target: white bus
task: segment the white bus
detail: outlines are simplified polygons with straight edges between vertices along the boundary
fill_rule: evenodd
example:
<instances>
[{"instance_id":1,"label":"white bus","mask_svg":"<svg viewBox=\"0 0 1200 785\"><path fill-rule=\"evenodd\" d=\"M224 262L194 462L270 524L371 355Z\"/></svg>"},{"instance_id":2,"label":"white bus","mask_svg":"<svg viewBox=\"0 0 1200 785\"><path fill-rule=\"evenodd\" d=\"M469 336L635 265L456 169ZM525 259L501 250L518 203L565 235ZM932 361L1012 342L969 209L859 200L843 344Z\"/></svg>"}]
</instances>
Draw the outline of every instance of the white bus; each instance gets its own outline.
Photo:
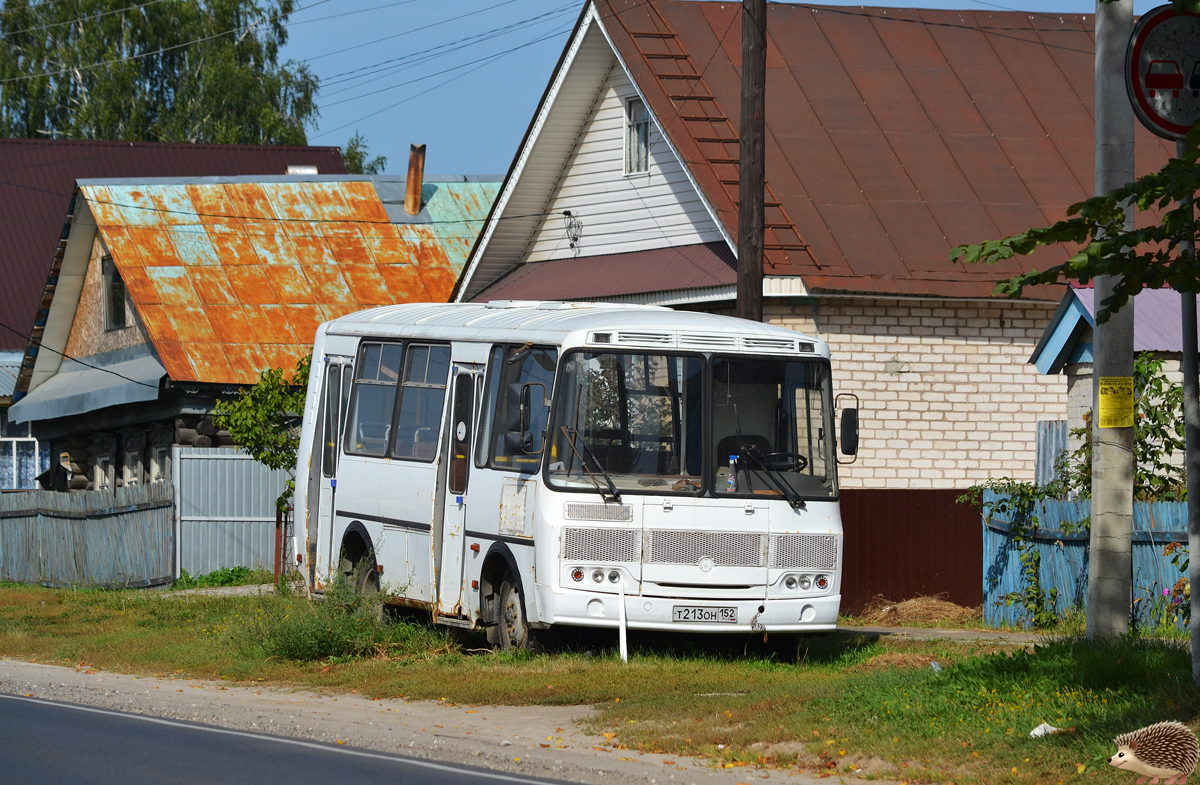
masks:
<instances>
[{"instance_id":1,"label":"white bus","mask_svg":"<svg viewBox=\"0 0 1200 785\"><path fill-rule=\"evenodd\" d=\"M355 576L360 592L386 591L387 601L428 610L436 623L487 630L490 641L507 649L527 647L534 629L557 625L707 632L808 632L834 629L840 601L842 541L829 352L825 342L790 330L728 317L645 306L547 302L497 302L486 304L417 304L375 308L323 324L317 332L298 457L295 554L315 593L340 576ZM842 411L842 453L854 454L858 437L856 407Z\"/></svg>"}]
</instances>

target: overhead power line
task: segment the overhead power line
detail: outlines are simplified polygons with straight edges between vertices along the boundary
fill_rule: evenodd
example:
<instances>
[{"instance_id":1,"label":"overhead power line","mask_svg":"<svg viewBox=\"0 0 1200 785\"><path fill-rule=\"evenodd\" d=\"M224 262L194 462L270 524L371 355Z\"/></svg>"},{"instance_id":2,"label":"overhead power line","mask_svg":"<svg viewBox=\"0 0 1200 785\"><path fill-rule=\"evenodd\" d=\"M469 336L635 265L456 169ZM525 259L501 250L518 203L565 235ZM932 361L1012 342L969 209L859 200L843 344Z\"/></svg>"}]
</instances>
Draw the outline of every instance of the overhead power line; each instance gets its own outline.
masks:
<instances>
[{"instance_id":1,"label":"overhead power line","mask_svg":"<svg viewBox=\"0 0 1200 785\"><path fill-rule=\"evenodd\" d=\"M77 23L91 21L117 14L121 14L161 3L166 0L149 0L147 2L93 14L61 22L50 23L8 32L7 36L13 36L25 33L53 29L59 27L69 26ZM37 12L41 6L28 6L26 10Z\"/></svg>"},{"instance_id":2,"label":"overhead power line","mask_svg":"<svg viewBox=\"0 0 1200 785\"><path fill-rule=\"evenodd\" d=\"M355 120L321 132L311 137L315 139L339 131L413 100L436 89L476 71L485 66L512 53L536 44L559 36L569 28L563 28L528 42L478 60L446 69L406 83L407 84L431 78L463 68L478 62L477 66L420 92L414 94L394 103L362 116Z\"/></svg>"},{"instance_id":3,"label":"overhead power line","mask_svg":"<svg viewBox=\"0 0 1200 785\"><path fill-rule=\"evenodd\" d=\"M63 358L77 363L91 369L104 372L135 384L155 389L160 389L158 385L149 384L104 367L91 364L48 346L43 343L39 347L39 349L45 349L59 355ZM27 340L29 339L29 335L18 330L3 322L0 322L0 327Z\"/></svg>"},{"instance_id":4,"label":"overhead power line","mask_svg":"<svg viewBox=\"0 0 1200 785\"><path fill-rule=\"evenodd\" d=\"M174 45L151 51L84 65L73 66L55 71L48 71L0 79L0 84L4 84L40 78L48 76L59 76L64 74L90 70L129 61L138 60L181 49L200 43L251 30L289 15L287 14L276 14L276 15L258 20L253 23ZM331 0L317 0L307 5L293 10L291 14L331 2Z\"/></svg>"},{"instance_id":5,"label":"overhead power line","mask_svg":"<svg viewBox=\"0 0 1200 785\"><path fill-rule=\"evenodd\" d=\"M321 78L322 92L327 87L372 77L374 81L408 68L474 45L492 40L506 34L568 12L578 5L575 1L546 12L456 40L358 68ZM352 87L324 95L336 95Z\"/></svg>"}]
</instances>

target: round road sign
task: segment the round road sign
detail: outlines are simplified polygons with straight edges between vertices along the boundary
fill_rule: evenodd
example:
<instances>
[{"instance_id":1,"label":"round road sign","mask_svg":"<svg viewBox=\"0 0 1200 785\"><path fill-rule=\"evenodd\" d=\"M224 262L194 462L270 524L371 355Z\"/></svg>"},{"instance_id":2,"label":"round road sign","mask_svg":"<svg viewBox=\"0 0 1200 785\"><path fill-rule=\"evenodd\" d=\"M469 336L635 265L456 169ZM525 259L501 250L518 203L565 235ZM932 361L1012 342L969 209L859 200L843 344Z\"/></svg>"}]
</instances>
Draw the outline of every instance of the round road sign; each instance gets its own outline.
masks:
<instances>
[{"instance_id":1,"label":"round road sign","mask_svg":"<svg viewBox=\"0 0 1200 785\"><path fill-rule=\"evenodd\" d=\"M1157 135L1174 140L1182 139L1200 117L1200 14L1179 14L1168 4L1153 9L1142 16L1136 25L1127 50L1125 69L1127 90L1135 112L1141 122Z\"/></svg>"}]
</instances>

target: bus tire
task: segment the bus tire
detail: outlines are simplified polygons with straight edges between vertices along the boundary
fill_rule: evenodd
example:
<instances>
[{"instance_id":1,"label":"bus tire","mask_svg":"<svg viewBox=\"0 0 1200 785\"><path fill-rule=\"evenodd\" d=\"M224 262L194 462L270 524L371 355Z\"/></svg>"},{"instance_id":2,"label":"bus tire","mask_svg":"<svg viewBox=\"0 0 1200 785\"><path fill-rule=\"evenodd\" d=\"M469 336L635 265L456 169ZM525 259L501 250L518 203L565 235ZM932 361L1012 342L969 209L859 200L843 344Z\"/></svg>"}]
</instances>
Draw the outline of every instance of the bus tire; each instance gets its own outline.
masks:
<instances>
[{"instance_id":1,"label":"bus tire","mask_svg":"<svg viewBox=\"0 0 1200 785\"><path fill-rule=\"evenodd\" d=\"M384 605L380 587L378 573L375 567L374 559L365 556L354 567L355 590L362 600L364 613L375 621L382 623L384 619Z\"/></svg>"},{"instance_id":2,"label":"bus tire","mask_svg":"<svg viewBox=\"0 0 1200 785\"><path fill-rule=\"evenodd\" d=\"M498 597L499 617L497 621L498 642L503 651L510 652L529 650L534 648L532 636L521 595L511 574L506 574L501 584Z\"/></svg>"}]
</instances>

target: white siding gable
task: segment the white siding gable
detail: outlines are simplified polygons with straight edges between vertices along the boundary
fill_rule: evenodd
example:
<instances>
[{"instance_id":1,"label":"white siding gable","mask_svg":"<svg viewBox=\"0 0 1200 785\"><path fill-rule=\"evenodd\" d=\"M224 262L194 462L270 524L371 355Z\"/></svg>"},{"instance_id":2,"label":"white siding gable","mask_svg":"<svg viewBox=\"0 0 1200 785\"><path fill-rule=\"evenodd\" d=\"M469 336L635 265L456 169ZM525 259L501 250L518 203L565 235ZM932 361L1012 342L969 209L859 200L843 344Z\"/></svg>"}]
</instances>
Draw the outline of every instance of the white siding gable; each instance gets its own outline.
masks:
<instances>
[{"instance_id":1,"label":"white siding gable","mask_svg":"<svg viewBox=\"0 0 1200 785\"><path fill-rule=\"evenodd\" d=\"M724 240L718 228L654 121L650 127L649 172L625 175L626 101L638 95L621 65L615 58L547 205L544 218L531 237L521 261L528 262L626 252ZM567 219L561 214L568 210L583 223L578 248L573 250L567 237Z\"/></svg>"}]
</instances>

